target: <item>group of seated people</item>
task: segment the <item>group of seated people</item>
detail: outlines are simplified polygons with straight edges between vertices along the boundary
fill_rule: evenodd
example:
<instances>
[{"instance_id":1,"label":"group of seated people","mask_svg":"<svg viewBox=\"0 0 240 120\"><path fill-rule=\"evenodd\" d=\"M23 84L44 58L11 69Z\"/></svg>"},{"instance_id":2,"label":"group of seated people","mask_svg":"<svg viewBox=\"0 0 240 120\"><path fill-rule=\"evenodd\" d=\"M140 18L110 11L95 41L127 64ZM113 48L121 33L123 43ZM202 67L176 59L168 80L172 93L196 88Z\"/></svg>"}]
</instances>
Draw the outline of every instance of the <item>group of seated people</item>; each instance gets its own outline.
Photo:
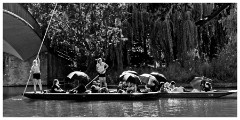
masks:
<instances>
[{"instance_id":1,"label":"group of seated people","mask_svg":"<svg viewBox=\"0 0 240 120\"><path fill-rule=\"evenodd\" d=\"M100 88L100 83L97 81L93 81L92 86L91 85L90 90L87 90L84 84L83 84L79 82L78 83L77 87L74 88L70 90L67 91L70 93L83 93L87 92L88 93L107 93L109 92L107 88L105 87ZM61 88L59 82L59 80L58 79L54 79L53 82L53 84L50 90L46 90L45 93L47 92L54 93L66 93L66 91Z\"/></svg>"},{"instance_id":2,"label":"group of seated people","mask_svg":"<svg viewBox=\"0 0 240 120\"><path fill-rule=\"evenodd\" d=\"M129 93L140 92L144 93L151 92L169 92L167 93L172 92L186 92L187 90L182 87L175 87L175 83L173 80L171 83L167 82L154 82L151 84L146 84L144 89L140 90L138 86L139 85L137 85L133 83L122 81L124 82L120 81L122 82L119 82L119 84L117 88L117 92L120 93Z\"/></svg>"},{"instance_id":3,"label":"group of seated people","mask_svg":"<svg viewBox=\"0 0 240 120\"><path fill-rule=\"evenodd\" d=\"M130 93L141 92L140 89L137 84L129 82L124 81L120 81L118 86L117 89L117 93Z\"/></svg>"},{"instance_id":4,"label":"group of seated people","mask_svg":"<svg viewBox=\"0 0 240 120\"><path fill-rule=\"evenodd\" d=\"M90 87L90 91L86 91L89 93L108 93L109 92L108 88L104 87L100 87L100 82L101 81L97 80L92 82L92 86Z\"/></svg>"},{"instance_id":5,"label":"group of seated people","mask_svg":"<svg viewBox=\"0 0 240 120\"><path fill-rule=\"evenodd\" d=\"M168 82L162 82L152 81L151 85L150 83L145 85L145 89L141 90L140 89L137 84L136 84L129 82L124 81L120 81L116 92L119 93L132 93L141 92L145 93L150 92L160 92L164 93L177 92L191 92L182 87L183 86L178 87L174 87L176 83L174 81ZM70 90L69 89L69 93L109 93L110 91L105 87L100 88L100 82L97 80L92 82L92 87L91 85L90 90L87 90L85 86L81 83L78 83L78 86ZM58 79L54 79L52 88L51 88L49 92L54 93L64 93L67 91L65 91L60 87ZM211 83L204 81L202 81L200 87L201 85L201 91L206 91L204 92L210 91L212 90L212 86Z\"/></svg>"},{"instance_id":6,"label":"group of seated people","mask_svg":"<svg viewBox=\"0 0 240 120\"><path fill-rule=\"evenodd\" d=\"M66 91L61 88L59 82L59 80L58 79L54 79L53 82L53 84L50 90L45 91L45 92L56 93L66 93ZM85 86L81 83L78 83L78 86L70 90L69 89L69 93L84 93L86 90Z\"/></svg>"},{"instance_id":7,"label":"group of seated people","mask_svg":"<svg viewBox=\"0 0 240 120\"><path fill-rule=\"evenodd\" d=\"M176 87L175 84L176 84L175 81L171 81L170 83L168 82L165 83L163 82L160 83L160 92L164 92L162 93L166 92L168 93L175 92L190 92L188 91L183 87L181 85L180 87Z\"/></svg>"}]
</instances>

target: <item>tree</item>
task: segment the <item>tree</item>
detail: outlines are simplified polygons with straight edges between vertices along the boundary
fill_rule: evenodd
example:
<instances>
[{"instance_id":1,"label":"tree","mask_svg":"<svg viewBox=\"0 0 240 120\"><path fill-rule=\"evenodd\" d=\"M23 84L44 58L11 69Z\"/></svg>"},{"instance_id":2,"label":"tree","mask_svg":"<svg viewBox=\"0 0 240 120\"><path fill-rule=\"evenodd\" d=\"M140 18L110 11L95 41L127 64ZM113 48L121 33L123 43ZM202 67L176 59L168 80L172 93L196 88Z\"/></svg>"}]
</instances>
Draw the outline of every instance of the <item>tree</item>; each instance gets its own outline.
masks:
<instances>
[{"instance_id":1,"label":"tree","mask_svg":"<svg viewBox=\"0 0 240 120\"><path fill-rule=\"evenodd\" d=\"M50 51L57 55L74 63L78 63L76 67L88 73L93 73L95 69L95 59L99 57L104 58L109 65L112 71L122 72L124 67L135 66L144 66L153 62L149 62L153 57L156 62L166 62L169 66L173 60L180 60L182 67L190 60L194 60L197 51L199 51L202 60L204 60L204 56L211 59L217 57L218 51L221 50L233 35L228 31L235 30L227 27L222 24L224 18L230 14L232 14L228 4L214 3L157 3L97 3L59 3L49 30L47 36L47 45ZM36 18L44 33L50 19L50 14L55 4L49 3L22 3L25 7ZM205 23L200 23L202 18ZM232 26L233 23L227 23Z\"/></svg>"}]
</instances>

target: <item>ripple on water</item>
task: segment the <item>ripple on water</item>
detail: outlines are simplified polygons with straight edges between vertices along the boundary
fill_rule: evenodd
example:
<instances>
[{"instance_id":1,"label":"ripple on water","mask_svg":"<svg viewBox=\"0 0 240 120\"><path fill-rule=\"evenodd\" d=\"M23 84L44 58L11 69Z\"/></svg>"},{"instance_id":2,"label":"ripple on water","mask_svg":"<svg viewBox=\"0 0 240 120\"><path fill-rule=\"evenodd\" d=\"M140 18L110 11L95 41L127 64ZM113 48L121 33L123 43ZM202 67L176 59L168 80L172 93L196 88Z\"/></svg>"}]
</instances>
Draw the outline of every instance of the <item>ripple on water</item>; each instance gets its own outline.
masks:
<instances>
[{"instance_id":1,"label":"ripple on water","mask_svg":"<svg viewBox=\"0 0 240 120\"><path fill-rule=\"evenodd\" d=\"M62 100L34 100L26 98L22 98L21 95L8 98L3 100L3 116L6 117L68 117L76 117L74 116L83 117L189 117L187 116L194 117L237 117L237 99L180 99L166 98L162 98L158 100L148 101L95 101L85 102Z\"/></svg>"}]
</instances>

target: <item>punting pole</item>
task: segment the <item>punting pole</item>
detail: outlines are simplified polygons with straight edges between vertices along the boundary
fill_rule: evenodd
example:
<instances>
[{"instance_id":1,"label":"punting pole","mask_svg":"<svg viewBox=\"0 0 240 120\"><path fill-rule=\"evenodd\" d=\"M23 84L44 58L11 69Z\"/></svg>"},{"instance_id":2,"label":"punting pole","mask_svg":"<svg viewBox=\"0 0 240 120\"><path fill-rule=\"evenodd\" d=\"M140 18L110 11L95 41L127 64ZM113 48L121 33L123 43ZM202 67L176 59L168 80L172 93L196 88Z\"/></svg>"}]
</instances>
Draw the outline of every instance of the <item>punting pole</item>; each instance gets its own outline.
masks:
<instances>
[{"instance_id":1,"label":"punting pole","mask_svg":"<svg viewBox=\"0 0 240 120\"><path fill-rule=\"evenodd\" d=\"M27 84L24 90L22 97L23 97L25 92L27 88L28 83L31 77L31 73L30 73L27 83Z\"/></svg>"},{"instance_id":2,"label":"punting pole","mask_svg":"<svg viewBox=\"0 0 240 120\"><path fill-rule=\"evenodd\" d=\"M93 81L97 78L98 78L99 75L97 75L94 79L89 82L85 87L86 87Z\"/></svg>"},{"instance_id":3,"label":"punting pole","mask_svg":"<svg viewBox=\"0 0 240 120\"><path fill-rule=\"evenodd\" d=\"M42 47L44 41L47 33L50 25L51 23L51 21L53 17L55 10L57 6L57 2L52 13L52 15L50 19L49 23L45 32L45 35L44 36L41 44L37 55L38 56Z\"/></svg>"},{"instance_id":4,"label":"punting pole","mask_svg":"<svg viewBox=\"0 0 240 120\"><path fill-rule=\"evenodd\" d=\"M42 46L46 36L46 34L48 30L53 17L55 10L57 6L57 2L52 13L52 15L50 19L49 23L44 36L41 44L37 55L36 58L36 60L39 56L39 54L41 50ZM27 83L22 96L23 98L25 91L26 93L27 86L29 81L31 77L31 73L30 73Z\"/></svg>"}]
</instances>

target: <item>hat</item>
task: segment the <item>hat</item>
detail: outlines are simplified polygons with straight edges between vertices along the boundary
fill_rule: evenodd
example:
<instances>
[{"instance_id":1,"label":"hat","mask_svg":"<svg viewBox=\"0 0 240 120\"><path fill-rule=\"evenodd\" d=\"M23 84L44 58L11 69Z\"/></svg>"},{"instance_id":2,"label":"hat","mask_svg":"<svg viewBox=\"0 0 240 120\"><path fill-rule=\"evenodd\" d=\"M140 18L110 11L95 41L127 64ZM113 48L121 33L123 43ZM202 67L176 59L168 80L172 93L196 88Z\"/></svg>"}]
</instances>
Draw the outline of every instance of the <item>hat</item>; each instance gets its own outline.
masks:
<instances>
[{"instance_id":1,"label":"hat","mask_svg":"<svg viewBox=\"0 0 240 120\"><path fill-rule=\"evenodd\" d=\"M97 60L102 60L102 58L96 58L98 59L94 59Z\"/></svg>"},{"instance_id":2,"label":"hat","mask_svg":"<svg viewBox=\"0 0 240 120\"><path fill-rule=\"evenodd\" d=\"M176 84L175 81L171 81L172 86L173 85Z\"/></svg>"}]
</instances>

